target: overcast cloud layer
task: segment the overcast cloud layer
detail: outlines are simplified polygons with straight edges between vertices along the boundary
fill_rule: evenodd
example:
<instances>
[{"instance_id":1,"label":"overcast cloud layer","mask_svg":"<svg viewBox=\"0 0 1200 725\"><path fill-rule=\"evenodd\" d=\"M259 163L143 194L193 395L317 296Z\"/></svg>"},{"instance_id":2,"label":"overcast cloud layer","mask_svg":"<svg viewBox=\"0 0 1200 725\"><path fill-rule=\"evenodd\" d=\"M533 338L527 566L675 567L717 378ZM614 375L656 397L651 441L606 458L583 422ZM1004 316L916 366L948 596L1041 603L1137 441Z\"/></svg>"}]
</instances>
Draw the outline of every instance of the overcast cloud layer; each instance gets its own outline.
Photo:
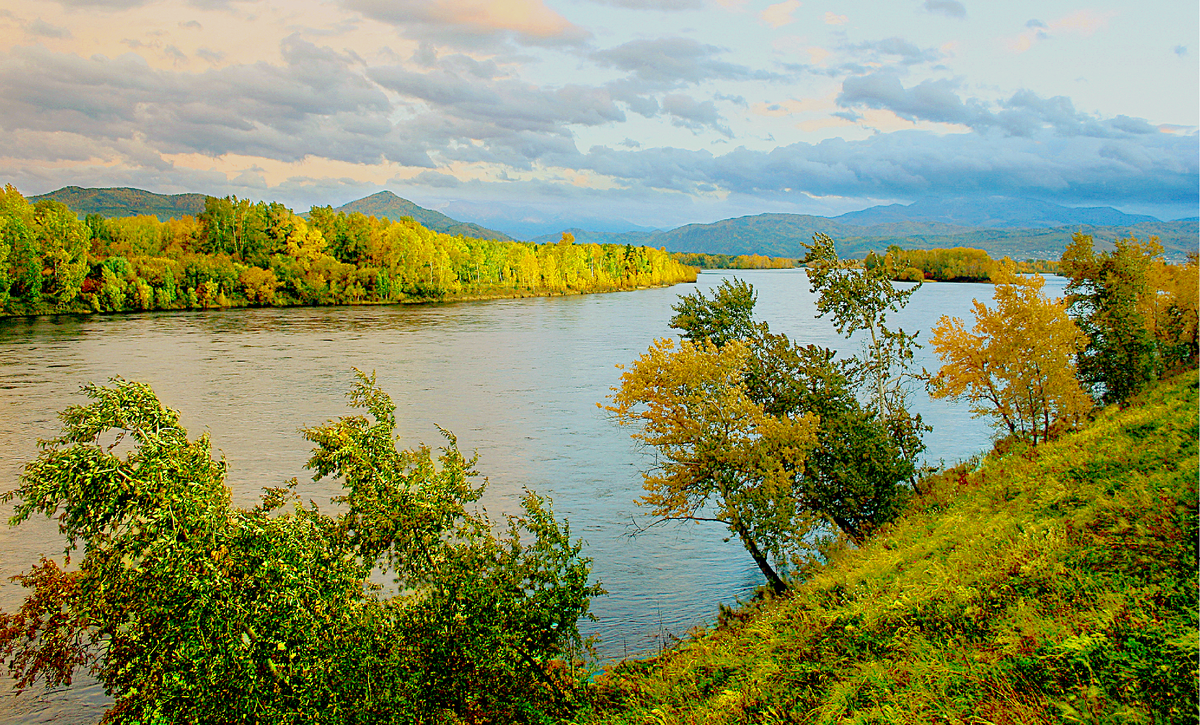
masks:
<instances>
[{"instance_id":1,"label":"overcast cloud layer","mask_svg":"<svg viewBox=\"0 0 1200 725\"><path fill-rule=\"evenodd\" d=\"M1076 205L1103 205L1170 218L1197 215L1199 181L1197 11L1195 3L977 3L952 0L907 0L901 3L721 0L345 0L339 3L197 0L0 0L0 179L32 195L67 185L139 187L162 193L195 191L281 200L296 207L342 203L385 188L420 203L494 225L535 216L621 219L657 227L770 211L830 214L931 195L1012 195Z\"/></svg>"}]
</instances>

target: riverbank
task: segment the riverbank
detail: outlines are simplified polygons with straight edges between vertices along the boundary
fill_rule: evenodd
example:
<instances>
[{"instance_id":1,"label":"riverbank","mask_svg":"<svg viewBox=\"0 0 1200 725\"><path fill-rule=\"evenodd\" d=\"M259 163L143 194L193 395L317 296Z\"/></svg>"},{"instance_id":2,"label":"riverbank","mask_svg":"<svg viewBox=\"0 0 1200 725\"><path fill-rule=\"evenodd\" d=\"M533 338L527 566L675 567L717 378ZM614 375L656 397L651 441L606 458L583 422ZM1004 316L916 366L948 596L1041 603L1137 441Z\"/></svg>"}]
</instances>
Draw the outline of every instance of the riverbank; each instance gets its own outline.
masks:
<instances>
[{"instance_id":1,"label":"riverbank","mask_svg":"<svg viewBox=\"0 0 1200 725\"><path fill-rule=\"evenodd\" d=\"M1107 408L1085 429L1034 449L1018 448L928 478L909 512L859 550L836 553L831 563L783 598L760 600L723 616L717 628L699 631L657 658L624 662L602 675L592 689L592 703L577 723L912 722L1195 722L1197 710L1197 374L1192 370L1149 391L1125 410Z\"/></svg>"},{"instance_id":2,"label":"riverbank","mask_svg":"<svg viewBox=\"0 0 1200 725\"><path fill-rule=\"evenodd\" d=\"M182 307L99 311L81 304L41 308L36 311L13 313L0 312L0 320L38 317L49 315L118 315L136 312L169 312L238 309L271 309L312 308L346 306L369 306L410 305L551 297L556 297L623 292L671 287L677 284L690 284L696 282L694 278L659 284L639 285L624 287L609 287L591 290L569 289L564 290L512 289L497 288L485 291L457 292L434 297L412 297L390 300L365 300L353 302L337 302L322 304L303 303L268 305L253 305L245 302L203 307Z\"/></svg>"}]
</instances>

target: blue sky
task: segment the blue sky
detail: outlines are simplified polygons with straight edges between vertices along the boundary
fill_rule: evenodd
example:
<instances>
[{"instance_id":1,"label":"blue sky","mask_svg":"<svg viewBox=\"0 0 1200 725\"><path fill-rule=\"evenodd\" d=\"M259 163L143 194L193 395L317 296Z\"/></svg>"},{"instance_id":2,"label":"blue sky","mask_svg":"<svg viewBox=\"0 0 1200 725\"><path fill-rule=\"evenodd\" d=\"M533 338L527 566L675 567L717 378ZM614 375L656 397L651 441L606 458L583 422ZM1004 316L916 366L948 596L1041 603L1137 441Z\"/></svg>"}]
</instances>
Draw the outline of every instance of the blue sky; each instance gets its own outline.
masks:
<instances>
[{"instance_id":1,"label":"blue sky","mask_svg":"<svg viewBox=\"0 0 1200 725\"><path fill-rule=\"evenodd\" d=\"M345 202L385 189L450 215L496 226L538 219L662 227L765 212L832 214L929 196L1009 195L1037 198L1072 206L1107 205L1168 219L1197 215L1200 106L1200 13L1195 2L973 2L969 0L906 0L893 3L724 0L366 0L270 2L223 0L0 0L0 179L32 195L67 185L140 187L161 193L196 191L284 201L296 208Z\"/></svg>"}]
</instances>

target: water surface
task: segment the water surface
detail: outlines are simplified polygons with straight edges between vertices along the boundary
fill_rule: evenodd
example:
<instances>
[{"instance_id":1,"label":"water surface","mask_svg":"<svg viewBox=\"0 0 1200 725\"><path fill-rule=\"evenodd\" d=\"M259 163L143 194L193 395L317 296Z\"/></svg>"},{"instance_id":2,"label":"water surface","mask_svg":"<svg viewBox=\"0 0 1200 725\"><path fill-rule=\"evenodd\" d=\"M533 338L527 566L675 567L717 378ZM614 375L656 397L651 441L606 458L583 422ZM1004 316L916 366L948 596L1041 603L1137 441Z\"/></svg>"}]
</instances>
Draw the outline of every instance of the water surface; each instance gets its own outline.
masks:
<instances>
[{"instance_id":1,"label":"water surface","mask_svg":"<svg viewBox=\"0 0 1200 725\"><path fill-rule=\"evenodd\" d=\"M298 476L301 496L325 505L340 492L335 481L313 482L304 465L310 451L298 430L350 412L345 397L353 379L352 367L374 372L397 406L398 432L407 444L441 442L437 426L455 432L463 449L479 451L478 469L491 479L485 503L492 516L514 511L524 486L553 498L556 514L568 519L594 561L594 574L610 593L594 602L602 654L610 658L653 651L697 623L714 620L718 602L731 603L761 583L760 573L739 545L722 541L724 531L708 526L655 528L632 538L632 522L646 522L633 502L642 489L639 471L649 463L623 431L598 406L618 379L617 364L630 362L658 337L668 336L672 304L693 285L621 293L429 305L205 311L80 317L64 316L0 321L0 490L14 489L21 465L36 455L36 440L57 433L57 410L84 401L78 386L116 376L150 383L164 403L183 412L183 422L193 436L209 430L214 450L227 458L234 504L252 506L263 488ZM757 317L797 340L856 352L857 344L840 339L826 321L815 318L815 303L802 270L737 271L759 290ZM96 723L107 702L96 685L83 682L68 690L0 699L0 723ZM987 447L991 430L961 406L919 395L913 404L936 429L927 437L929 460L953 462ZM25 592L6 580L35 562L39 554L61 555L62 543L53 524L41 518L14 528L0 525L0 610L17 608ZM923 339L941 314L968 315L972 297L992 295L988 285L927 284L896 320L906 331L921 330ZM734 272L705 272L695 286L709 290ZM919 353L917 366L935 367L930 349ZM1061 291L1061 277L1046 286Z\"/></svg>"}]
</instances>

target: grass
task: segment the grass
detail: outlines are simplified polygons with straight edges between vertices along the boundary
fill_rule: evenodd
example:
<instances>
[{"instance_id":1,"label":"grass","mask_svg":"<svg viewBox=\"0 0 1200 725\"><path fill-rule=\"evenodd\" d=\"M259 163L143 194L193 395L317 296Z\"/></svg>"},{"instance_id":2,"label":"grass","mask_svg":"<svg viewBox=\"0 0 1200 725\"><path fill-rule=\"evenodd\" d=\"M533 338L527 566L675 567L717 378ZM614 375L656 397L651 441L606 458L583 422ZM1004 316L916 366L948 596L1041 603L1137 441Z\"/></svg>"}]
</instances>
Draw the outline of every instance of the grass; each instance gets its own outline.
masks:
<instances>
[{"instance_id":1,"label":"grass","mask_svg":"<svg viewBox=\"0 0 1200 725\"><path fill-rule=\"evenodd\" d=\"M1125 410L1106 409L1085 429L1046 444L988 456L976 470L953 469L927 479L912 508L860 550L845 550L784 597L759 599L655 659L624 662L597 679L589 706L576 717L580 725L651 723L723 724L728 723L1151 723L1197 721L1197 374L1193 371L1158 386Z\"/></svg>"}]
</instances>

